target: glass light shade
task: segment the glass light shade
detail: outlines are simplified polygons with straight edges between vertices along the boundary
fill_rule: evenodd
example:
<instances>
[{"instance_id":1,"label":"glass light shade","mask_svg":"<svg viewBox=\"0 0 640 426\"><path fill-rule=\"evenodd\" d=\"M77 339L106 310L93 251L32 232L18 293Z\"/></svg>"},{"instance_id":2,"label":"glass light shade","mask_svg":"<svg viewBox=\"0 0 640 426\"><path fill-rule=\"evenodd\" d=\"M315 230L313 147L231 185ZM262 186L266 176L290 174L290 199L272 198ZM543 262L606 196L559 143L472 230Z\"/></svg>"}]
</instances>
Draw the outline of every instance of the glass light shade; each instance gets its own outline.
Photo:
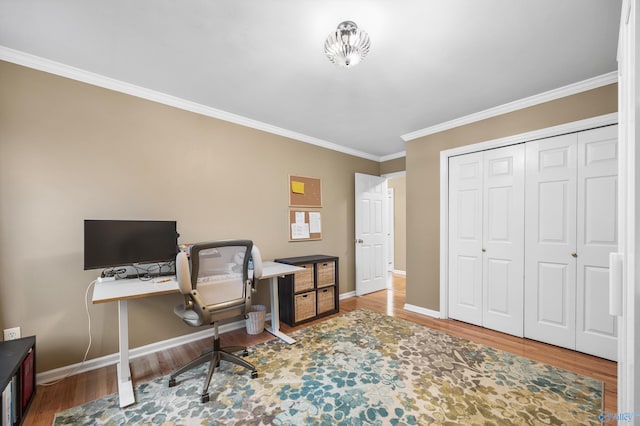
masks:
<instances>
[{"instance_id":1,"label":"glass light shade","mask_svg":"<svg viewBox=\"0 0 640 426\"><path fill-rule=\"evenodd\" d=\"M344 21L338 25L337 30L331 33L325 42L324 47L325 54L331 62L346 68L352 67L356 65L368 54L370 46L370 40L368 35L365 31L358 29L357 25L351 21Z\"/></svg>"}]
</instances>

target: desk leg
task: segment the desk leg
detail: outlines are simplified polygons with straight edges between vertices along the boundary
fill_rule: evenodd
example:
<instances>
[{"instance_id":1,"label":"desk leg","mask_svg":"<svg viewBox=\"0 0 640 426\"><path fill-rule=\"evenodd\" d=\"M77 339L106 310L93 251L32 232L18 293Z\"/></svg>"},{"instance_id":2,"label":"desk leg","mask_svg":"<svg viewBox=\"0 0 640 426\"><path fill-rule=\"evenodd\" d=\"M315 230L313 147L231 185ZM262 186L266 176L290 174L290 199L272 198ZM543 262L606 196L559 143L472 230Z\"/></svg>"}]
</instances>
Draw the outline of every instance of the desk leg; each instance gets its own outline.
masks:
<instances>
[{"instance_id":1,"label":"desk leg","mask_svg":"<svg viewBox=\"0 0 640 426\"><path fill-rule=\"evenodd\" d=\"M125 407L135 403L135 399L131 377L129 362L128 329L128 308L126 299L118 301L119 321L119 338L120 360L117 366L118 387L120 407Z\"/></svg>"},{"instance_id":2,"label":"desk leg","mask_svg":"<svg viewBox=\"0 0 640 426\"><path fill-rule=\"evenodd\" d=\"M269 278L270 283L270 287L271 321L271 327L264 327L268 332L284 341L289 344L295 343L295 340L290 337L284 333L280 331L279 310L278 283L278 277L274 276Z\"/></svg>"}]
</instances>

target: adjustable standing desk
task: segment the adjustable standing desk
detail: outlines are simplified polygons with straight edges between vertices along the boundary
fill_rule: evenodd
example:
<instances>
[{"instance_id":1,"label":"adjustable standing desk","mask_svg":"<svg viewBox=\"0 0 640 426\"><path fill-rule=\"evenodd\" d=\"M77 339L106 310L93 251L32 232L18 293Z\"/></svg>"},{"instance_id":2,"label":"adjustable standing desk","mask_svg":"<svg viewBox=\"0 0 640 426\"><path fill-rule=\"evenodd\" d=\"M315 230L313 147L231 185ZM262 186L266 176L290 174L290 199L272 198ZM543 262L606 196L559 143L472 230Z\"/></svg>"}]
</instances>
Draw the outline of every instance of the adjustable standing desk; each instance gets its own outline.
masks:
<instances>
[{"instance_id":1,"label":"adjustable standing desk","mask_svg":"<svg viewBox=\"0 0 640 426\"><path fill-rule=\"evenodd\" d=\"M119 336L119 361L117 365L118 388L120 407L125 407L135 403L135 399L129 364L128 311L127 301L131 299L180 292L175 276L146 280L134 279L125 279L95 283L92 300L93 304L111 302L118 302ZM264 327L268 332L290 344L296 341L280 331L278 288L277 276L288 275L304 268L269 261L265 261L263 265L263 279L269 279L270 283L271 318L271 327Z\"/></svg>"},{"instance_id":2,"label":"adjustable standing desk","mask_svg":"<svg viewBox=\"0 0 640 426\"><path fill-rule=\"evenodd\" d=\"M94 288L92 300L93 304L118 301L119 337L119 361L117 365L118 391L119 395L120 407L125 407L135 403L129 363L128 320L128 300L156 295L174 293L180 291L175 276L145 280L135 279L126 279L102 282L96 281Z\"/></svg>"},{"instance_id":3,"label":"adjustable standing desk","mask_svg":"<svg viewBox=\"0 0 640 426\"><path fill-rule=\"evenodd\" d=\"M270 287L271 324L271 327L264 327L268 332L289 344L295 343L295 340L280 331L279 307L278 284L278 277L295 273L297 271L305 270L304 268L296 266L270 261L263 261L263 272L262 279L269 279Z\"/></svg>"}]
</instances>

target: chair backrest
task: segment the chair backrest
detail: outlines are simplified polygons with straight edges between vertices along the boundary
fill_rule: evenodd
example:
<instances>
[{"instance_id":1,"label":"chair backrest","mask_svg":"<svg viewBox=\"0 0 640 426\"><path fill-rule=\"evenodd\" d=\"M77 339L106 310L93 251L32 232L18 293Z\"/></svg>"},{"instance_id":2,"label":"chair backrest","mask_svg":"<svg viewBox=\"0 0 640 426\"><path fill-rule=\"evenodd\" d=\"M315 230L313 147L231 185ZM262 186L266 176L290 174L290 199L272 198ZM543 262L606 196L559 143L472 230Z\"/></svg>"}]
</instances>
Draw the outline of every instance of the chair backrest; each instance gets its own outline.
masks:
<instances>
[{"instance_id":1,"label":"chair backrest","mask_svg":"<svg viewBox=\"0 0 640 426\"><path fill-rule=\"evenodd\" d=\"M186 253L179 253L176 259L176 271L180 290L190 301L193 306L193 310L201 317L203 323L211 323L218 320L246 314L251 306L251 282L248 269L249 258L253 245L251 240L227 240L194 244L190 248L188 258Z\"/></svg>"}]
</instances>

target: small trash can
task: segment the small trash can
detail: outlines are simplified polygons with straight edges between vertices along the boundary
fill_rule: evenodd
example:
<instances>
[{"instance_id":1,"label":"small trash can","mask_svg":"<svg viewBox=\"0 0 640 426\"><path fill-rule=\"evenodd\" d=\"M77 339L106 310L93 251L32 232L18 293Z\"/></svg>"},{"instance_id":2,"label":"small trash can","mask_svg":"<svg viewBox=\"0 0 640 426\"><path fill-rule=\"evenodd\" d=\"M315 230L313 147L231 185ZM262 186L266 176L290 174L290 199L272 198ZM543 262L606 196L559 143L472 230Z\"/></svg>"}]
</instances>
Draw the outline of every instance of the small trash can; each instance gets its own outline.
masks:
<instances>
[{"instance_id":1,"label":"small trash can","mask_svg":"<svg viewBox=\"0 0 640 426\"><path fill-rule=\"evenodd\" d=\"M262 333L264 331L266 308L264 305L253 305L250 312L247 313L246 323L246 327L247 333L253 335Z\"/></svg>"}]
</instances>

